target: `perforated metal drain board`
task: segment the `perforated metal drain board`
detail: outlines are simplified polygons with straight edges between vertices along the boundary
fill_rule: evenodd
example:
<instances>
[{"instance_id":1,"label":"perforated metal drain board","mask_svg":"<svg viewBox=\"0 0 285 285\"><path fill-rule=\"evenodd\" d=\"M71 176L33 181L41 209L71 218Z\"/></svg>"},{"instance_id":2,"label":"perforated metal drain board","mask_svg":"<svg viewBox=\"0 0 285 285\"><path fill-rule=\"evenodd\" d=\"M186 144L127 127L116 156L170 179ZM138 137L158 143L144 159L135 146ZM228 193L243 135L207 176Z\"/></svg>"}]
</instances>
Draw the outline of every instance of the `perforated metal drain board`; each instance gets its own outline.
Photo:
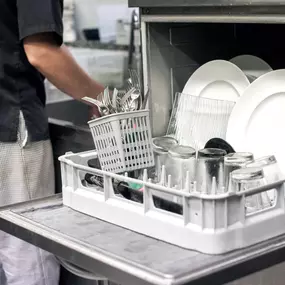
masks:
<instances>
[{"instance_id":1,"label":"perforated metal drain board","mask_svg":"<svg viewBox=\"0 0 285 285\"><path fill-rule=\"evenodd\" d=\"M60 195L49 198L21 204L7 208L0 209L0 229L8 232L18 237L43 248L89 271L103 275L112 280L125 285L155 284L159 285L166 284L221 284L285 260L285 235L255 246L220 256L209 256L184 249L158 241L82 214L63 206Z\"/></svg>"}]
</instances>

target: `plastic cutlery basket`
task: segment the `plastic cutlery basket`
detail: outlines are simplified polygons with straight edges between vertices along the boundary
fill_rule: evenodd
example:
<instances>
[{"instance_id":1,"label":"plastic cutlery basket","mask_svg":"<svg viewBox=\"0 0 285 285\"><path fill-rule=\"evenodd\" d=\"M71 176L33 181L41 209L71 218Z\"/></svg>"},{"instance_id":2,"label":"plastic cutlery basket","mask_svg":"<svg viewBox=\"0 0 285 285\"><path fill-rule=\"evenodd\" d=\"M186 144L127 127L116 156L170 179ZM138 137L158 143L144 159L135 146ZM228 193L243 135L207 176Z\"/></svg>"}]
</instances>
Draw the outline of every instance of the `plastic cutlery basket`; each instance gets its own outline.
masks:
<instances>
[{"instance_id":1,"label":"plastic cutlery basket","mask_svg":"<svg viewBox=\"0 0 285 285\"><path fill-rule=\"evenodd\" d=\"M121 173L140 169L150 167L154 165L154 159L152 145L152 139L149 116L149 110L143 110L141 111L114 114L97 119L88 122L91 131L102 169L108 171L115 173Z\"/></svg>"}]
</instances>

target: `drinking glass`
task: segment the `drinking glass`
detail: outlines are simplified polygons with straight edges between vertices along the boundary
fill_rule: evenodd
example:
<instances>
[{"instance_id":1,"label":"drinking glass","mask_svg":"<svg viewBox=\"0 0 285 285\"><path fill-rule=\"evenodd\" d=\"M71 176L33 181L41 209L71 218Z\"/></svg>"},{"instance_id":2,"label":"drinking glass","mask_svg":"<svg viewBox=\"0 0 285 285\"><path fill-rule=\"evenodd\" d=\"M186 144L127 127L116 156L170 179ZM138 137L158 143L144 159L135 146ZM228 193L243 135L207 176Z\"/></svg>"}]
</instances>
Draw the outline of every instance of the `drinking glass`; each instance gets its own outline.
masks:
<instances>
[{"instance_id":1,"label":"drinking glass","mask_svg":"<svg viewBox=\"0 0 285 285\"><path fill-rule=\"evenodd\" d=\"M246 167L259 167L263 169L265 179L268 184L273 183L282 179L283 176L281 172L276 159L274 155L272 155L268 156L262 157L251 162L247 164L246 163ZM276 196L277 194L275 189L273 189L267 192L267 193L272 202L276 200Z\"/></svg>"},{"instance_id":2,"label":"drinking glass","mask_svg":"<svg viewBox=\"0 0 285 285\"><path fill-rule=\"evenodd\" d=\"M166 136L162 137L158 137L153 139L153 147L155 162L154 173L153 173L149 176L154 179L155 182L160 182L161 180L161 176L162 166L165 166L166 160L168 156L168 151L174 146L178 144L177 140L174 138Z\"/></svg>"},{"instance_id":3,"label":"drinking glass","mask_svg":"<svg viewBox=\"0 0 285 285\"><path fill-rule=\"evenodd\" d=\"M264 173L262 168L254 167L256 168L243 168L236 170L231 173L231 180L232 188L236 192L240 192L256 188L262 186L266 184L264 177ZM266 192L255 194L246 197L245 202L246 212L247 214L251 213L270 207L272 204Z\"/></svg>"},{"instance_id":4,"label":"drinking glass","mask_svg":"<svg viewBox=\"0 0 285 285\"><path fill-rule=\"evenodd\" d=\"M173 186L177 186L177 189L185 189L187 185L185 185L187 174L188 173L189 182L193 182L195 178L196 153L195 149L187 146L178 145L171 148L168 153L168 157L166 161L166 174L171 176L171 182Z\"/></svg>"},{"instance_id":5,"label":"drinking glass","mask_svg":"<svg viewBox=\"0 0 285 285\"><path fill-rule=\"evenodd\" d=\"M228 190L229 186L230 174L235 170L245 167L246 164L253 161L254 157L252 153L246 152L239 152L235 153L227 154L224 158L224 178L225 180L224 185L226 190Z\"/></svg>"},{"instance_id":6,"label":"drinking glass","mask_svg":"<svg viewBox=\"0 0 285 285\"><path fill-rule=\"evenodd\" d=\"M224 166L224 156L226 155L226 151L220 149L210 148L208 149L203 149L198 151L197 160L196 173L197 191L210 194L213 189L217 189L214 191L221 191L223 186ZM216 185L212 184L214 180L212 179L215 177L216 181Z\"/></svg>"}]
</instances>

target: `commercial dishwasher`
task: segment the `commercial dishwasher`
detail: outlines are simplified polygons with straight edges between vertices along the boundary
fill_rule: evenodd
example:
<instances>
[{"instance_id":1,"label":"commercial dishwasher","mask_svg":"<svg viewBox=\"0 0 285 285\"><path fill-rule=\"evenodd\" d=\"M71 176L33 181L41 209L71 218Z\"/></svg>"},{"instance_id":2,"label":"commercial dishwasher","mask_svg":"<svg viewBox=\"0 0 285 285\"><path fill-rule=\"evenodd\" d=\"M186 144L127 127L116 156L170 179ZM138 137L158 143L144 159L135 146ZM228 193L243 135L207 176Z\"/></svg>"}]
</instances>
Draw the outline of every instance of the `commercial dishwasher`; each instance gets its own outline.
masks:
<instances>
[{"instance_id":1,"label":"commercial dishwasher","mask_svg":"<svg viewBox=\"0 0 285 285\"><path fill-rule=\"evenodd\" d=\"M249 284L279 285L284 284L285 236L280 236L253 246L222 255L209 255L187 250L161 242L85 215L63 206L61 195L1 208L0 215L0 229L5 231L45 249L70 262L88 271L102 275L118 284L127 285L154 284L158 285L187 284ZM249 54L259 56L269 63L273 69L285 68L285 41L281 40L285 29L285 1L246 0L129 0L129 6L140 8L140 18L143 66L142 70L145 89L149 88L151 93L149 104L153 133L154 137L165 134L170 116L175 93L181 91L187 80L198 67L213 59L228 59L241 54Z\"/></svg>"}]
</instances>

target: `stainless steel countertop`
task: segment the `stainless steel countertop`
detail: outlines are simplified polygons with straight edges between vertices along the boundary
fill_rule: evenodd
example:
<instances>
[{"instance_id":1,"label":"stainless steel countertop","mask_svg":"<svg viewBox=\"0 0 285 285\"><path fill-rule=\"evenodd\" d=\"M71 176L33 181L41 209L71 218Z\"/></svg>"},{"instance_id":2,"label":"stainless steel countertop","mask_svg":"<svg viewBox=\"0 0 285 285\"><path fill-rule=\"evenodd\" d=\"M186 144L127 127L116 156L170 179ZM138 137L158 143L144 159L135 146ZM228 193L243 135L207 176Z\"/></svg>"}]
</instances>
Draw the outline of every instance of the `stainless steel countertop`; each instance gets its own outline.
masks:
<instances>
[{"instance_id":1,"label":"stainless steel countertop","mask_svg":"<svg viewBox=\"0 0 285 285\"><path fill-rule=\"evenodd\" d=\"M81 40L69 43L66 43L66 45L71 47L86 48L96 49L107 50L113 50L128 51L128 46L126 45L118 45L115 43L109 42L111 43L104 43L97 41L90 41Z\"/></svg>"},{"instance_id":2,"label":"stainless steel countertop","mask_svg":"<svg viewBox=\"0 0 285 285\"><path fill-rule=\"evenodd\" d=\"M94 273L100 274L118 283L126 285L154 284L158 285L167 284L221 284L284 261L285 235L248 248L236 251L225 255L211 256L187 250L147 237L77 212L62 205L62 197L58 195L52 197L24 203L0 209L0 229L38 246L63 258L70 262Z\"/></svg>"}]
</instances>

